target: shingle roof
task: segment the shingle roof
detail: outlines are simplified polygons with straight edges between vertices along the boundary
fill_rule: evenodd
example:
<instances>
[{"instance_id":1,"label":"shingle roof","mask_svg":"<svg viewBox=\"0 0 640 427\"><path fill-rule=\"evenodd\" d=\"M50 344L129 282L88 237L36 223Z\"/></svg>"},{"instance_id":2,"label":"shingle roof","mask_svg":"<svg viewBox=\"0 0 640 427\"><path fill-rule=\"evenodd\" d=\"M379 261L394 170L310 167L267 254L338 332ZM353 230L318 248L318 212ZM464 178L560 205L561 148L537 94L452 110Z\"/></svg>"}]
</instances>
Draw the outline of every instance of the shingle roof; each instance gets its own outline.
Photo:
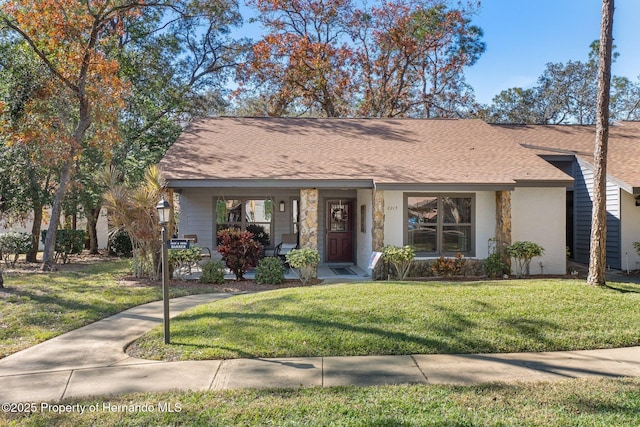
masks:
<instances>
[{"instance_id":1,"label":"shingle roof","mask_svg":"<svg viewBox=\"0 0 640 427\"><path fill-rule=\"evenodd\" d=\"M513 142L505 133L479 120L375 119L256 118L209 118L195 121L183 133L161 161L160 166L168 180L242 180L246 179L309 180L372 180L379 184L512 184L519 182L567 183L572 179L528 150Z\"/></svg>"},{"instance_id":2,"label":"shingle roof","mask_svg":"<svg viewBox=\"0 0 640 427\"><path fill-rule=\"evenodd\" d=\"M595 143L595 126L557 125L493 125L498 129L517 143L525 145L539 155L566 154L572 154L593 165L593 155ZM607 174L613 178L626 184L628 188L640 188L640 122L619 122L609 127L609 136L607 162Z\"/></svg>"}]
</instances>

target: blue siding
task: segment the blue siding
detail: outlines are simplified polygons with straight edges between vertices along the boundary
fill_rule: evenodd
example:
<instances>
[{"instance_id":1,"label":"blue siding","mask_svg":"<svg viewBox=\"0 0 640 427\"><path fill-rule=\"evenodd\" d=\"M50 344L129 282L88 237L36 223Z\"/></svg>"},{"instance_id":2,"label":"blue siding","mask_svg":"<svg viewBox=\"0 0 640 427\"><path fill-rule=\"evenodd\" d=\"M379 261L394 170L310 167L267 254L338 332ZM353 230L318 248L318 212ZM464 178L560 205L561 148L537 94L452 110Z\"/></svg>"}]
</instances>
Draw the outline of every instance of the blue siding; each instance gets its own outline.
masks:
<instances>
[{"instance_id":1,"label":"blue siding","mask_svg":"<svg viewBox=\"0 0 640 427\"><path fill-rule=\"evenodd\" d=\"M591 226L593 183L593 168L588 164L577 159L574 163L575 192L574 197L574 236L575 241L574 250L574 258L578 263L589 263L589 253ZM606 193L607 215L607 265L616 269L621 269L621 258L620 187L608 180Z\"/></svg>"}]
</instances>

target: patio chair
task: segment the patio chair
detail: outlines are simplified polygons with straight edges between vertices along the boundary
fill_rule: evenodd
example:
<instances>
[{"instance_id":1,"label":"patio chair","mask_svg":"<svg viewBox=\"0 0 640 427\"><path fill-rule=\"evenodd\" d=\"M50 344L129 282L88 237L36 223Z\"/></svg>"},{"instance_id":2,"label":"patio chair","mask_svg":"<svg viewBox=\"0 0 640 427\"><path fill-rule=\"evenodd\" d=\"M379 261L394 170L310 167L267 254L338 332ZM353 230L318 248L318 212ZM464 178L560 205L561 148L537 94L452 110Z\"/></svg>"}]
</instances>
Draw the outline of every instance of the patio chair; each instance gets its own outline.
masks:
<instances>
[{"instance_id":1,"label":"patio chair","mask_svg":"<svg viewBox=\"0 0 640 427\"><path fill-rule=\"evenodd\" d=\"M279 258L286 264L286 254L298 247L298 234L283 234L281 241L276 247L274 251L274 256Z\"/></svg>"}]
</instances>

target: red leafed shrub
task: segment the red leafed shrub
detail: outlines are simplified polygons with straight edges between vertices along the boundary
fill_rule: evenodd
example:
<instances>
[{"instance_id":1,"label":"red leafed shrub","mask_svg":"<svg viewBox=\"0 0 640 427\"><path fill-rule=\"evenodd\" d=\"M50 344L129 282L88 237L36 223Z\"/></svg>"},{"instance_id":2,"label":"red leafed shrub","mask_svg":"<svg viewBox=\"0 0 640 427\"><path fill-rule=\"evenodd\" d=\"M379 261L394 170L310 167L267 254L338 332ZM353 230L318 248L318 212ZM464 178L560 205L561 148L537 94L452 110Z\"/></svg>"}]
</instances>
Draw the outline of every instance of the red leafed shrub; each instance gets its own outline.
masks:
<instances>
[{"instance_id":1,"label":"red leafed shrub","mask_svg":"<svg viewBox=\"0 0 640 427\"><path fill-rule=\"evenodd\" d=\"M226 229L217 232L218 244L217 250L222 256L222 258L226 265L235 275L237 280L244 280L243 274L249 269L256 266L260 258L262 251L262 245L253 240L253 233L234 229Z\"/></svg>"},{"instance_id":2,"label":"red leafed shrub","mask_svg":"<svg viewBox=\"0 0 640 427\"><path fill-rule=\"evenodd\" d=\"M434 261L431 268L434 274L439 276L446 277L456 276L461 274L466 264L466 260L462 254L458 253L454 258L447 258L443 256Z\"/></svg>"}]
</instances>

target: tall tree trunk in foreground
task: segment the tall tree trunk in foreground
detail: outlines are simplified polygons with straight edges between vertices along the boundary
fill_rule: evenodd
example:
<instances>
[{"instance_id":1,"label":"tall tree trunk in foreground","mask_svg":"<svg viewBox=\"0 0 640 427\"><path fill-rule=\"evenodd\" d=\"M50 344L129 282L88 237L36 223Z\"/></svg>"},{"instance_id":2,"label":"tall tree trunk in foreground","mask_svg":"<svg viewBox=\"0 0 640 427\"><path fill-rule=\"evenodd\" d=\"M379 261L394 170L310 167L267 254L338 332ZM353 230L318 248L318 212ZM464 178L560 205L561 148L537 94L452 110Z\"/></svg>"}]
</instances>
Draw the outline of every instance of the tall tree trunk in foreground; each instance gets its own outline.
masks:
<instances>
[{"instance_id":1,"label":"tall tree trunk in foreground","mask_svg":"<svg viewBox=\"0 0 640 427\"><path fill-rule=\"evenodd\" d=\"M90 254L96 255L100 254L99 249L97 230L97 225L99 218L101 207L94 208L90 208L85 205L85 214L87 221L87 231L89 239L89 245L88 249Z\"/></svg>"},{"instance_id":2,"label":"tall tree trunk in foreground","mask_svg":"<svg viewBox=\"0 0 640 427\"><path fill-rule=\"evenodd\" d=\"M31 246L29 250L26 255L26 261L29 262L36 263L40 240L41 228L43 217L43 207L40 201L34 203L34 207L33 209L34 215L31 233Z\"/></svg>"},{"instance_id":3,"label":"tall tree trunk in foreground","mask_svg":"<svg viewBox=\"0 0 640 427\"><path fill-rule=\"evenodd\" d=\"M594 156L594 183L592 220L590 244L590 258L587 282L592 285L603 286L607 283L605 278L606 268L606 172L609 126L609 108L611 69L612 35L614 6L614 0L603 0L598 69L598 82L596 128L596 134Z\"/></svg>"}]
</instances>

